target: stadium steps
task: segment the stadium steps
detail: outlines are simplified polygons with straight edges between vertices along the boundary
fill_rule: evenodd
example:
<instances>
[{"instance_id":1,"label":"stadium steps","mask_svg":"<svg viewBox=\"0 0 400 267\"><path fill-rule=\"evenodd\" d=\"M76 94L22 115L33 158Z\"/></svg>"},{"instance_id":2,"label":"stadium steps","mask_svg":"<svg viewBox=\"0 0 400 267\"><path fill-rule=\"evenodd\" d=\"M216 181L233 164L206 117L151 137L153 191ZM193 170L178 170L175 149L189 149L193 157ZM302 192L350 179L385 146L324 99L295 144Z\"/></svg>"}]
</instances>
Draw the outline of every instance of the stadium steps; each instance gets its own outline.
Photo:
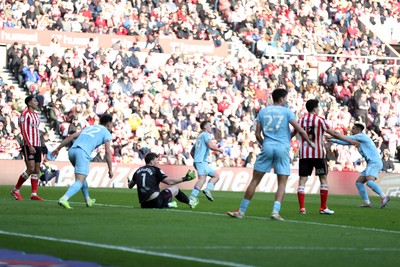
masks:
<instances>
[{"instance_id":1,"label":"stadium steps","mask_svg":"<svg viewBox=\"0 0 400 267\"><path fill-rule=\"evenodd\" d=\"M214 16L216 24L220 28L222 32L222 36L225 41L231 41L228 49L230 55L234 55L237 57L242 57L253 60L257 59L256 55L251 52L246 46L240 38L238 37L236 32L232 31L231 27L225 21L217 10L214 10L214 1L204 0L203 7L206 12Z\"/></svg>"},{"instance_id":2,"label":"stadium steps","mask_svg":"<svg viewBox=\"0 0 400 267\"><path fill-rule=\"evenodd\" d=\"M23 100L24 100L27 95L28 97L28 93L20 86L19 86L18 82L12 74L7 68L3 68L1 72L1 76L3 79L4 83L9 85L9 86L13 85L15 88L13 93L15 98L16 97L17 97ZM39 116L41 122L41 126L42 126L40 130L45 132L49 132L50 136L50 140L55 141L53 142L60 143L63 139L56 133L54 131L50 126L50 124L47 119L45 115L42 111L38 110Z\"/></svg>"}]
</instances>

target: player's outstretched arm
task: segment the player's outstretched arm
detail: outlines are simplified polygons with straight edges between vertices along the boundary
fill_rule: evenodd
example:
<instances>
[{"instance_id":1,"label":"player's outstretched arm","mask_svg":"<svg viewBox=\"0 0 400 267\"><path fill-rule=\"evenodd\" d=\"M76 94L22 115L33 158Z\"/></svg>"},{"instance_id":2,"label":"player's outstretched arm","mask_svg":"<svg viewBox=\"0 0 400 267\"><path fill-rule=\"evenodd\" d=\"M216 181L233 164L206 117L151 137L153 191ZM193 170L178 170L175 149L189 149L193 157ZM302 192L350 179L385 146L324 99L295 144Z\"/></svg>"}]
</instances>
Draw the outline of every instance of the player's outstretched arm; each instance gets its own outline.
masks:
<instances>
[{"instance_id":1,"label":"player's outstretched arm","mask_svg":"<svg viewBox=\"0 0 400 267\"><path fill-rule=\"evenodd\" d=\"M51 152L51 157L57 156L59 152L61 149L62 148L68 144L73 140L79 136L81 132L81 131L73 134L64 139L56 149Z\"/></svg>"},{"instance_id":2,"label":"player's outstretched arm","mask_svg":"<svg viewBox=\"0 0 400 267\"><path fill-rule=\"evenodd\" d=\"M196 176L195 171L191 170L188 170L188 171L184 177L180 178L173 178L167 177L161 181L164 183L170 185L174 185L179 183L194 180Z\"/></svg>"},{"instance_id":3,"label":"player's outstretched arm","mask_svg":"<svg viewBox=\"0 0 400 267\"><path fill-rule=\"evenodd\" d=\"M349 138L349 137L339 133L340 132L335 131L331 129L327 130L329 131L325 131L329 134L335 138L346 142L357 147L361 146L360 145L360 143L356 140Z\"/></svg>"}]
</instances>

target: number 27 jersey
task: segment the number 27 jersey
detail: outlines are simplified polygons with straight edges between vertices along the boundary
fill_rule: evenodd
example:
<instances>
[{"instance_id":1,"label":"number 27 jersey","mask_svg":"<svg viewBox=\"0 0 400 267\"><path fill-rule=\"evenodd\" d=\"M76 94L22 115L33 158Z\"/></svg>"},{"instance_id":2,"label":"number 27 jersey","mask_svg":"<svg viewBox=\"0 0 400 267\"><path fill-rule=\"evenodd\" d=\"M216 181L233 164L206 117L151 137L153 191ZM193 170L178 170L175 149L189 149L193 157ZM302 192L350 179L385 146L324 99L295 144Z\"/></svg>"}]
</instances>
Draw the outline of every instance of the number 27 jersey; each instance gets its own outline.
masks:
<instances>
[{"instance_id":1,"label":"number 27 jersey","mask_svg":"<svg viewBox=\"0 0 400 267\"><path fill-rule=\"evenodd\" d=\"M291 132L289 125L290 122L296 119L294 113L289 109L285 107L272 105L265 108L261 109L257 116L256 120L261 126L262 132L264 136L264 144L273 145L286 146L290 147Z\"/></svg>"}]
</instances>

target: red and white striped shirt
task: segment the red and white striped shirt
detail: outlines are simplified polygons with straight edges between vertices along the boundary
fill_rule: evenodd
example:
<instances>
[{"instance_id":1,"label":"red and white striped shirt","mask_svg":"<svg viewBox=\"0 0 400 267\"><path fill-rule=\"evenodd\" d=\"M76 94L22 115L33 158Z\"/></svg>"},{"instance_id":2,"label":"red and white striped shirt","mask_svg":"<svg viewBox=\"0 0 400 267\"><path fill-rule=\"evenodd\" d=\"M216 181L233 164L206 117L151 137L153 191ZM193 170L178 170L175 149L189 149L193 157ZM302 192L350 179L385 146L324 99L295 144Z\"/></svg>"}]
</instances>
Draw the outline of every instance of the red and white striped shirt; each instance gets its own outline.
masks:
<instances>
[{"instance_id":1,"label":"red and white striped shirt","mask_svg":"<svg viewBox=\"0 0 400 267\"><path fill-rule=\"evenodd\" d=\"M28 146L41 146L40 134L39 127L40 122L39 115L35 112L31 112L27 109L26 108L21 115L20 120L20 126L24 141L24 144Z\"/></svg>"},{"instance_id":2,"label":"red and white striped shirt","mask_svg":"<svg viewBox=\"0 0 400 267\"><path fill-rule=\"evenodd\" d=\"M316 147L315 150L311 148L306 141L301 138L300 153L300 159L307 158L317 158L321 159L325 157L323 138L325 132L330 129L330 127L325 119L316 115L316 114L309 113L300 118L299 124L306 132L310 140L315 143Z\"/></svg>"}]
</instances>

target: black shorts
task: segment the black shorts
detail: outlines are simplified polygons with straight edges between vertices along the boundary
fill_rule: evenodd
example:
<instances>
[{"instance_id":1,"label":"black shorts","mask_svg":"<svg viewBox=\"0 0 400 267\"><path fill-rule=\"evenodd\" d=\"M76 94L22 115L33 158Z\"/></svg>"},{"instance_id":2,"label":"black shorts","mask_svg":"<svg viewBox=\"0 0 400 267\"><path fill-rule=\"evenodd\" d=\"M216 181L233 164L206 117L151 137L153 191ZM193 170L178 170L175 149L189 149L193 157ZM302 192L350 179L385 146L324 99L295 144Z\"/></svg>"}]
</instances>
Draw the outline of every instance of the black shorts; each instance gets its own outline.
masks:
<instances>
[{"instance_id":1,"label":"black shorts","mask_svg":"<svg viewBox=\"0 0 400 267\"><path fill-rule=\"evenodd\" d=\"M42 147L40 146L34 146L34 147L36 151L34 154L31 154L29 151L29 146L25 145L23 145L22 150L23 155L26 161L34 160L36 164L37 163L41 163L42 159Z\"/></svg>"},{"instance_id":2,"label":"black shorts","mask_svg":"<svg viewBox=\"0 0 400 267\"><path fill-rule=\"evenodd\" d=\"M314 167L315 169L315 175L319 176L320 175L325 175L328 173L328 169L326 161L326 159L315 159L311 158L309 159L300 159L299 164L299 176L309 176L312 174Z\"/></svg>"},{"instance_id":3,"label":"black shorts","mask_svg":"<svg viewBox=\"0 0 400 267\"><path fill-rule=\"evenodd\" d=\"M162 190L158 196L152 200L141 203L141 208L155 208L159 209L166 208L168 207L168 203L171 202L172 198L173 197L171 191L168 189L164 189L166 190Z\"/></svg>"}]
</instances>

